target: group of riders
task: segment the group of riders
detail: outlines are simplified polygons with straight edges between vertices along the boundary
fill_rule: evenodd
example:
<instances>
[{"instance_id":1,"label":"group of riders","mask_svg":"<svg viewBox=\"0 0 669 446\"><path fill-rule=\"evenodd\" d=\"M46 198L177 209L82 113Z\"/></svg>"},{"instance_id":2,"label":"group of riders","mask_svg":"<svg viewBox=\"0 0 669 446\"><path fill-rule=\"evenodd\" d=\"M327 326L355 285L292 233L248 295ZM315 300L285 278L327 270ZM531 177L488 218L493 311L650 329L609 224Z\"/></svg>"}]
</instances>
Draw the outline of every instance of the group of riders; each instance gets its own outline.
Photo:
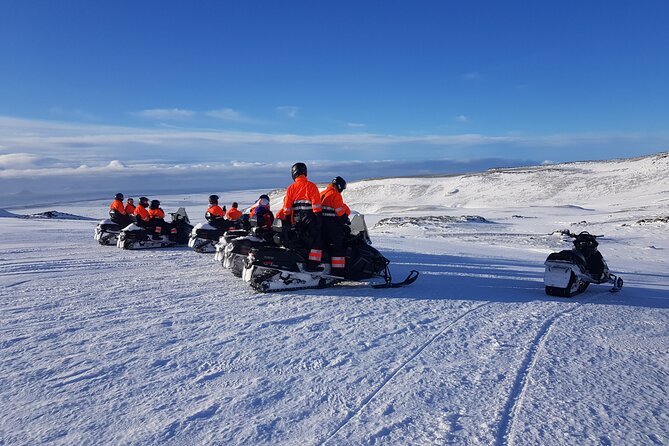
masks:
<instances>
[{"instance_id":1,"label":"group of riders","mask_svg":"<svg viewBox=\"0 0 669 446\"><path fill-rule=\"evenodd\" d=\"M344 202L341 194L346 188L346 181L340 176L335 177L322 192L307 177L307 166L299 161L290 168L293 182L287 189L282 208L276 213L276 218L282 220L282 231L287 235L290 231L308 252L307 271L319 271L324 247L331 253L331 275L344 277L346 253L345 242L347 235L350 231L350 209ZM132 198L128 198L127 203L123 205L124 195L118 192L110 206L111 220L124 227L130 223L134 223L150 232L154 238L176 232L175 228L164 220L165 214L160 207L160 201L141 197L136 207ZM219 206L219 196L211 195L205 217L213 227L226 229L238 225L243 218L243 214L238 208L238 203L232 203L230 210ZM268 195L262 194L250 209L249 218L262 230L271 230L275 217L270 208L270 200Z\"/></svg>"}]
</instances>

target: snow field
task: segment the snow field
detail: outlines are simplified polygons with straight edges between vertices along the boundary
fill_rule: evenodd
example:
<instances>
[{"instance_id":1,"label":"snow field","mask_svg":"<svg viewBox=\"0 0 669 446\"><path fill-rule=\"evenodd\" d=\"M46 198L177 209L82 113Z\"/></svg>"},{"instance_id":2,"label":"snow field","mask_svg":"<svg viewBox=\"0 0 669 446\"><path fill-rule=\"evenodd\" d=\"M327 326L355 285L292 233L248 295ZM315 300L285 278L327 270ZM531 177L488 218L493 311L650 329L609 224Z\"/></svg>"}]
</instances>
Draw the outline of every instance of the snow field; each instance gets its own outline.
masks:
<instances>
[{"instance_id":1,"label":"snow field","mask_svg":"<svg viewBox=\"0 0 669 446\"><path fill-rule=\"evenodd\" d=\"M185 248L130 252L95 244L92 221L0 219L0 445L57 444L273 444L337 445L344 444L588 445L669 443L669 238L666 224L636 225L639 218L669 214L665 176L651 170L654 158L582 165L575 174L564 203L548 195L563 186L547 186L545 198L525 203L522 196L537 189L534 178L547 166L516 174L507 189L478 185L489 194L476 199L467 184L476 175L443 179L393 179L352 184L345 196L354 209L368 214L368 225L399 213L381 209L384 195L405 208L398 215L480 215L491 223L436 223L378 227L370 231L375 246L390 259L393 276L400 280L413 268L422 272L417 282L407 288L376 290L352 283L323 290L258 294L213 261L213 256L197 254ZM579 299L551 299L543 293L543 262L549 252L570 247L553 231L560 229L606 234L599 247L611 269L627 281L621 293L609 294L607 285L592 285ZM634 199L610 185L608 196L585 179L595 172L646 191ZM164 197L166 211L185 205L194 224L200 221L205 195ZM95 201L57 205L59 211L102 218L108 202ZM413 184L430 180L454 197L471 194L471 199L444 204ZM259 191L249 191L237 201L254 201Z\"/></svg>"}]
</instances>

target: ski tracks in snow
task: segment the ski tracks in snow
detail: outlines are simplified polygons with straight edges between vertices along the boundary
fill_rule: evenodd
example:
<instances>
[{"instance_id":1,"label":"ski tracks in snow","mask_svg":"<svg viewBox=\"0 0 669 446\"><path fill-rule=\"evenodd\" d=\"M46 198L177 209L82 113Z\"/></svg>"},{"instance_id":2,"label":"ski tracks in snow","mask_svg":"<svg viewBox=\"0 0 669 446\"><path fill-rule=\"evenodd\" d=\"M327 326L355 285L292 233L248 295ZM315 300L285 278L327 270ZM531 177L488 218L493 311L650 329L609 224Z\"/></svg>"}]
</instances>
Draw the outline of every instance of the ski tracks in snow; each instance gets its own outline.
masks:
<instances>
[{"instance_id":1,"label":"ski tracks in snow","mask_svg":"<svg viewBox=\"0 0 669 446\"><path fill-rule=\"evenodd\" d=\"M562 318L571 314L581 308L587 303L593 300L594 296L578 302L568 308L558 312L544 321L531 343L529 348L519 368L507 401L502 412L495 444L499 446L506 446L514 444L514 422L522 407L525 394L532 372L535 366L553 327Z\"/></svg>"},{"instance_id":2,"label":"ski tracks in snow","mask_svg":"<svg viewBox=\"0 0 669 446\"><path fill-rule=\"evenodd\" d=\"M412 354L383 379L381 383L372 390L354 409L350 410L345 418L337 426L331 434L317 444L320 446L327 444L344 428L367 407L377 394L379 394L390 382L396 376L410 363L416 358L428 347L448 330L472 313L491 303L492 302L486 302L468 310L450 322L416 349Z\"/></svg>"}]
</instances>

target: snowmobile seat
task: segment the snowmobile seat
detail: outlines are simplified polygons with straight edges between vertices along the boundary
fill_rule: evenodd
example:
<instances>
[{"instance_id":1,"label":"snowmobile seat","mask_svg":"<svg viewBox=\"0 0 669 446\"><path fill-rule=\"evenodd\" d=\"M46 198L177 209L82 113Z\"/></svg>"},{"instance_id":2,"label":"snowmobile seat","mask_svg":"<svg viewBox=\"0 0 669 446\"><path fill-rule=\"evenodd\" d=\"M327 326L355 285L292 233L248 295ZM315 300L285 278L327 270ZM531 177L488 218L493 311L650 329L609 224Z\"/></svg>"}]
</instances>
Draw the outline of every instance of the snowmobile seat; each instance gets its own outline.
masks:
<instances>
[{"instance_id":1,"label":"snowmobile seat","mask_svg":"<svg viewBox=\"0 0 669 446\"><path fill-rule=\"evenodd\" d=\"M583 271L587 271L587 264L586 260L583 255L573 250L565 250L558 252L549 254L549 255L546 261L552 261L567 262L572 263L576 265Z\"/></svg>"},{"instance_id":2,"label":"snowmobile seat","mask_svg":"<svg viewBox=\"0 0 669 446\"><path fill-rule=\"evenodd\" d=\"M239 237L243 237L247 235L247 231L243 229L230 229L223 234L224 239L226 243L230 243L233 239L235 239Z\"/></svg>"},{"instance_id":3,"label":"snowmobile seat","mask_svg":"<svg viewBox=\"0 0 669 446\"><path fill-rule=\"evenodd\" d=\"M283 269L288 271L299 272L298 263L306 263L306 257L303 256L296 252L279 247L264 247L260 248L253 248L251 251L258 265Z\"/></svg>"},{"instance_id":4,"label":"snowmobile seat","mask_svg":"<svg viewBox=\"0 0 669 446\"><path fill-rule=\"evenodd\" d=\"M100 229L104 231L112 231L117 232L121 230L122 228L120 225L114 222L107 220L101 223L100 224Z\"/></svg>"}]
</instances>

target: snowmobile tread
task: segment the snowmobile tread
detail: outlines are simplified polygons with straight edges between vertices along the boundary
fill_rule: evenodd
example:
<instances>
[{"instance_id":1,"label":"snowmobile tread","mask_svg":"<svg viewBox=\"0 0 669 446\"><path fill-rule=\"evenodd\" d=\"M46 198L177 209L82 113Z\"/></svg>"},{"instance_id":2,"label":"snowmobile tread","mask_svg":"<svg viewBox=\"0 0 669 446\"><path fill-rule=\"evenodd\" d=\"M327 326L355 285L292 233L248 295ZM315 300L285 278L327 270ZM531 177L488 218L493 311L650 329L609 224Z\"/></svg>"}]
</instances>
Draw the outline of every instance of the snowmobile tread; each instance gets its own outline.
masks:
<instances>
[{"instance_id":1,"label":"snowmobile tread","mask_svg":"<svg viewBox=\"0 0 669 446\"><path fill-rule=\"evenodd\" d=\"M267 293L313 289L324 289L333 286L340 281L335 280L325 285L320 284L316 286L287 286L282 288L272 289L265 289L262 285L266 280L270 279L285 270L277 269L273 268L268 271L262 273L251 281L250 284L254 289L260 292ZM328 277L327 275L322 278Z\"/></svg>"}]
</instances>

